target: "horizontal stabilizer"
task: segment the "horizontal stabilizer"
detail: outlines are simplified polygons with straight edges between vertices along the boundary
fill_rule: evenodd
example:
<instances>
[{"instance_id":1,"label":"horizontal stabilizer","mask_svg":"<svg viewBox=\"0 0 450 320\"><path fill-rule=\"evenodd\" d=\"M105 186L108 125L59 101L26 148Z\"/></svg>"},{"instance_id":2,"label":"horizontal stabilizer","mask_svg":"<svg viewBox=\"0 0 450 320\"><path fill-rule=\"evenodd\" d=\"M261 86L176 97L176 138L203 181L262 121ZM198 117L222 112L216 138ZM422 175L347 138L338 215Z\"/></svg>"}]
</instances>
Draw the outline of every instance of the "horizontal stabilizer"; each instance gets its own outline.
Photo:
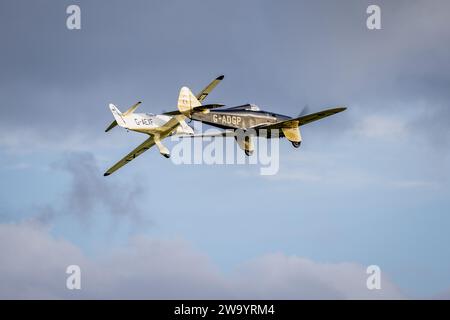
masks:
<instances>
[{"instance_id":1,"label":"horizontal stabilizer","mask_svg":"<svg viewBox=\"0 0 450 320\"><path fill-rule=\"evenodd\" d=\"M112 129L117 126L117 122L115 119L107 128L105 131L106 132L110 131Z\"/></svg>"},{"instance_id":2,"label":"horizontal stabilizer","mask_svg":"<svg viewBox=\"0 0 450 320\"><path fill-rule=\"evenodd\" d=\"M329 109L315 113L279 122L271 124L258 127L258 129L272 129L293 128L298 127L321 119L338 113L346 110L346 107L341 107L337 108Z\"/></svg>"},{"instance_id":3,"label":"horizontal stabilizer","mask_svg":"<svg viewBox=\"0 0 450 320\"><path fill-rule=\"evenodd\" d=\"M125 116L126 116L133 113L138 107L142 102L140 101L138 102L131 107L126 111L122 114Z\"/></svg>"}]
</instances>

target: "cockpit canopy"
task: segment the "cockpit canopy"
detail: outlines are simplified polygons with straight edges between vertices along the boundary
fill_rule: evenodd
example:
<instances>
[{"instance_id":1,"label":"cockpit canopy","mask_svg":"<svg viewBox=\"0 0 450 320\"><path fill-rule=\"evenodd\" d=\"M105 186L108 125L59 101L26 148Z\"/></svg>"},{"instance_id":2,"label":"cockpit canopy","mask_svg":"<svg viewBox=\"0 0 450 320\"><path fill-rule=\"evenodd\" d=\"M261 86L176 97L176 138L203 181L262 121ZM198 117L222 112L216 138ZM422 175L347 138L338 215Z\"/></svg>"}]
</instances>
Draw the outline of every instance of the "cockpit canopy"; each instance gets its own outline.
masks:
<instances>
[{"instance_id":1,"label":"cockpit canopy","mask_svg":"<svg viewBox=\"0 0 450 320\"><path fill-rule=\"evenodd\" d=\"M243 105L234 107L228 108L228 110L241 110L256 111L260 111L260 109L257 105L253 104L247 104Z\"/></svg>"}]
</instances>

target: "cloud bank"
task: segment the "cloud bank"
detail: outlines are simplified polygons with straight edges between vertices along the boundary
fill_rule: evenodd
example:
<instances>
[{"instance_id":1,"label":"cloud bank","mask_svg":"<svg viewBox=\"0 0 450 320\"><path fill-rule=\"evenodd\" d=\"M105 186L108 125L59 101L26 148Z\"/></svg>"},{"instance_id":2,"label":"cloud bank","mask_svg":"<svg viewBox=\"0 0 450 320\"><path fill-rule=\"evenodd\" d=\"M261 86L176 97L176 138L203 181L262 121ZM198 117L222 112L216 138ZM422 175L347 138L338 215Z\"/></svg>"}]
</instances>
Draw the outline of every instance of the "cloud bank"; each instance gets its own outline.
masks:
<instances>
[{"instance_id":1,"label":"cloud bank","mask_svg":"<svg viewBox=\"0 0 450 320\"><path fill-rule=\"evenodd\" d=\"M282 253L268 254L243 263L229 274L222 273L209 258L196 250L183 240L159 240L141 236L132 237L127 245L97 257L89 257L73 244L63 239L51 236L48 229L40 224L32 223L0 224L0 255L2 259L0 266L0 298L5 299L120 299L240 299L352 299L356 298L367 299L387 298L398 299L404 298L399 289L386 278L382 278L382 290L370 290L366 288L367 275L363 266L355 263L321 263L297 256L288 256ZM66 290L66 267L73 264L79 265L81 269L81 290Z\"/></svg>"}]
</instances>

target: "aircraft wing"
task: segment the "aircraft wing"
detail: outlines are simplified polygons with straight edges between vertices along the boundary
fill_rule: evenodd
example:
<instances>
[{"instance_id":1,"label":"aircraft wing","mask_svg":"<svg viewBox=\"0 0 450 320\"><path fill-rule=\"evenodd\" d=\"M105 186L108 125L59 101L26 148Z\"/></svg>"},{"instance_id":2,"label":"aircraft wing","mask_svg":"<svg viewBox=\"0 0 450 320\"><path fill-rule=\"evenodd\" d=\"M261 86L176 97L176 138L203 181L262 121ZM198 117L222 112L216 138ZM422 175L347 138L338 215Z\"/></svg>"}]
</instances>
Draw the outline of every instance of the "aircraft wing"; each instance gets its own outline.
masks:
<instances>
[{"instance_id":1,"label":"aircraft wing","mask_svg":"<svg viewBox=\"0 0 450 320\"><path fill-rule=\"evenodd\" d=\"M321 119L335 114L347 109L344 107L340 107L338 108L328 109L315 113L279 122L273 124L265 125L258 127L258 129L272 129L291 128L298 127Z\"/></svg>"},{"instance_id":2,"label":"aircraft wing","mask_svg":"<svg viewBox=\"0 0 450 320\"><path fill-rule=\"evenodd\" d=\"M150 148L155 144L154 138L155 137L151 136L123 158L113 166L107 170L104 174L104 176L107 176L111 174L146 151Z\"/></svg>"},{"instance_id":3,"label":"aircraft wing","mask_svg":"<svg viewBox=\"0 0 450 320\"><path fill-rule=\"evenodd\" d=\"M196 95L196 98L201 102L205 99L214 88L224 79L224 75L221 75L215 79L210 83L200 92Z\"/></svg>"},{"instance_id":4,"label":"aircraft wing","mask_svg":"<svg viewBox=\"0 0 450 320\"><path fill-rule=\"evenodd\" d=\"M173 130L179 125L181 121L185 120L187 118L183 115L182 114L178 115L172 116L172 118L163 125L157 128L153 128L152 131L157 132L158 136L159 134L159 139L161 140L170 135Z\"/></svg>"}]
</instances>

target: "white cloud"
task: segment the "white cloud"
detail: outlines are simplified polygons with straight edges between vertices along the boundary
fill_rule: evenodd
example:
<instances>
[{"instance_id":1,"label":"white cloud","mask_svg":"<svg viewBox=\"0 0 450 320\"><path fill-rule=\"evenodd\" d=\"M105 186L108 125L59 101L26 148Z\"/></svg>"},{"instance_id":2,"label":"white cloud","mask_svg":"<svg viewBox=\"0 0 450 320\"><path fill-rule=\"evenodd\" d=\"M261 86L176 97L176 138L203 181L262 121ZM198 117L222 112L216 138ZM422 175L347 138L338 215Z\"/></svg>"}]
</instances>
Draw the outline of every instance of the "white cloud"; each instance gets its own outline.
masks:
<instances>
[{"instance_id":1,"label":"white cloud","mask_svg":"<svg viewBox=\"0 0 450 320\"><path fill-rule=\"evenodd\" d=\"M426 188L435 187L438 185L437 183L432 181L418 180L402 180L398 181L392 181L391 185L394 187L407 189L410 188Z\"/></svg>"},{"instance_id":2,"label":"white cloud","mask_svg":"<svg viewBox=\"0 0 450 320\"><path fill-rule=\"evenodd\" d=\"M398 299L403 297L398 288L388 280L382 278L382 290L368 290L366 286L367 275L364 266L354 263L320 263L304 258L296 256L289 256L279 253L263 256L245 264L244 268L240 269L237 275L239 281L238 289L248 298L258 298L287 299L291 298L304 299L364 299L389 298Z\"/></svg>"},{"instance_id":3,"label":"white cloud","mask_svg":"<svg viewBox=\"0 0 450 320\"><path fill-rule=\"evenodd\" d=\"M272 180L285 181L289 181L310 182L318 182L323 181L323 177L317 174L310 173L297 171L296 172L290 173L282 173L270 176L267 176L267 179Z\"/></svg>"},{"instance_id":4,"label":"white cloud","mask_svg":"<svg viewBox=\"0 0 450 320\"><path fill-rule=\"evenodd\" d=\"M365 287L367 275L363 266L352 263L320 263L300 257L281 254L269 254L244 263L228 276L221 273L208 257L198 252L182 240L158 240L140 236L132 238L127 246L112 251L102 257L91 258L86 256L74 245L65 240L50 236L47 229L32 223L0 224L0 254L2 258L0 265L0 298L164 298L217 299L221 298L290 299L317 298L338 299L345 298L403 298L402 294L386 277L382 278L382 291L370 291ZM70 291L65 288L66 279L65 268L71 264L78 264L81 268L81 291Z\"/></svg>"},{"instance_id":5,"label":"white cloud","mask_svg":"<svg viewBox=\"0 0 450 320\"><path fill-rule=\"evenodd\" d=\"M70 130L63 132L48 131L38 127L31 127L27 128L4 125L0 127L0 148L5 151L11 154L27 154L44 151L49 152L62 152L66 151L75 152L83 152L95 150L116 149L127 146L129 148L144 138L139 135L132 136L124 134L125 131L108 134L103 132L102 128L98 128L98 135L84 130Z\"/></svg>"},{"instance_id":6,"label":"white cloud","mask_svg":"<svg viewBox=\"0 0 450 320\"><path fill-rule=\"evenodd\" d=\"M400 119L384 116L372 115L364 118L357 124L355 130L358 135L369 138L379 138L391 140L396 140L405 137L407 133L406 123Z\"/></svg>"}]
</instances>

